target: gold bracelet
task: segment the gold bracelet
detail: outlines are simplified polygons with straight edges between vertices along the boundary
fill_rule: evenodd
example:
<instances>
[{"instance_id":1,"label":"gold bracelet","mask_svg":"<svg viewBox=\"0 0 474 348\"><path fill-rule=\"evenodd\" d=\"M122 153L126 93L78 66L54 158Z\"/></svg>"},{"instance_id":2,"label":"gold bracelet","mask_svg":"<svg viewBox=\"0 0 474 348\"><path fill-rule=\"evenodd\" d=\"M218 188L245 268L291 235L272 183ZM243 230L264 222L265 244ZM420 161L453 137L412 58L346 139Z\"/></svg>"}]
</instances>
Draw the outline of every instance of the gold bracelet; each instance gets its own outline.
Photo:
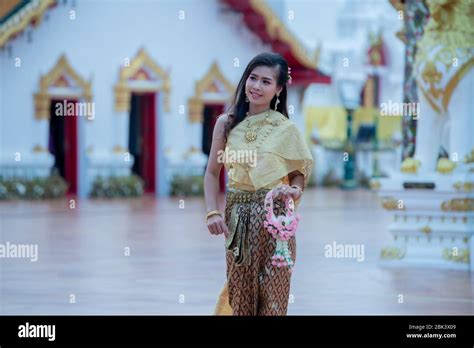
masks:
<instances>
[{"instance_id":1,"label":"gold bracelet","mask_svg":"<svg viewBox=\"0 0 474 348\"><path fill-rule=\"evenodd\" d=\"M218 215L222 217L222 215L220 211L218 210L214 210L209 212L208 211L206 218L206 223L207 221L207 220L211 217L215 215Z\"/></svg>"}]
</instances>

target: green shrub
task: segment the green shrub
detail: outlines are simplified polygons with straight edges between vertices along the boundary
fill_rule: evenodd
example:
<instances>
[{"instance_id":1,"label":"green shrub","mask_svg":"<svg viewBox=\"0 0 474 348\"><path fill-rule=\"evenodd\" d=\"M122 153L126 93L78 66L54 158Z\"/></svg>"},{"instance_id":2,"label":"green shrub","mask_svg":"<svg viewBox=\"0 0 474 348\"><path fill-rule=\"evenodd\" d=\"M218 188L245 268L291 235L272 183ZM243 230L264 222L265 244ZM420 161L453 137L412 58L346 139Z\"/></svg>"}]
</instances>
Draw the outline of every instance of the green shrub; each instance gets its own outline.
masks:
<instances>
[{"instance_id":1,"label":"green shrub","mask_svg":"<svg viewBox=\"0 0 474 348\"><path fill-rule=\"evenodd\" d=\"M204 193L204 185L203 176L193 175L188 176L178 175L174 175L171 182L171 196L202 196Z\"/></svg>"},{"instance_id":2,"label":"green shrub","mask_svg":"<svg viewBox=\"0 0 474 348\"><path fill-rule=\"evenodd\" d=\"M10 178L6 179L0 176L0 200L19 199L46 199L57 198L65 196L68 186L66 181L60 175L52 175L44 178L34 178L30 179L20 178Z\"/></svg>"},{"instance_id":3,"label":"green shrub","mask_svg":"<svg viewBox=\"0 0 474 348\"><path fill-rule=\"evenodd\" d=\"M144 191L144 182L139 176L135 175L129 175L131 176L112 177L104 178L98 175L92 185L91 197L96 198L118 198L139 197L143 195Z\"/></svg>"}]
</instances>

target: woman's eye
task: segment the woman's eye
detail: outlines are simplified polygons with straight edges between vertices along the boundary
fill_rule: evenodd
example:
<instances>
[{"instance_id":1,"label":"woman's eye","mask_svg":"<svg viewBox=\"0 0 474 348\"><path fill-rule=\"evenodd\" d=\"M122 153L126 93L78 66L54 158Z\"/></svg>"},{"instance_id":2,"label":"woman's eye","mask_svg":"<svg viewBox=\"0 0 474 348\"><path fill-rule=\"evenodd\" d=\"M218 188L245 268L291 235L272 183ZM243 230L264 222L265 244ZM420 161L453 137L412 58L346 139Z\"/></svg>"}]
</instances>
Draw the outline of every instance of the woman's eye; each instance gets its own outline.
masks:
<instances>
[{"instance_id":1,"label":"woman's eye","mask_svg":"<svg viewBox=\"0 0 474 348\"><path fill-rule=\"evenodd\" d=\"M251 80L255 80L255 77L251 76L250 78Z\"/></svg>"},{"instance_id":2,"label":"woman's eye","mask_svg":"<svg viewBox=\"0 0 474 348\"><path fill-rule=\"evenodd\" d=\"M265 84L270 84L269 81L264 81Z\"/></svg>"}]
</instances>

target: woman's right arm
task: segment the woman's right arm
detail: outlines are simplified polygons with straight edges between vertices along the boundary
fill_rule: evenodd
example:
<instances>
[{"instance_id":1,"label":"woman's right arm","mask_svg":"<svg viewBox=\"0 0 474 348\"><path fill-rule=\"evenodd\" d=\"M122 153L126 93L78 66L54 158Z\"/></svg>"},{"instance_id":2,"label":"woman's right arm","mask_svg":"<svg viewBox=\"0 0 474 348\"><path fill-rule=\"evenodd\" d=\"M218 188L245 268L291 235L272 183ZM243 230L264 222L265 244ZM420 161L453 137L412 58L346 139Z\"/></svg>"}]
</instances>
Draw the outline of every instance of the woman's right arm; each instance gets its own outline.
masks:
<instances>
[{"instance_id":1,"label":"woman's right arm","mask_svg":"<svg viewBox=\"0 0 474 348\"><path fill-rule=\"evenodd\" d=\"M219 178L220 173L223 163L217 159L219 159L223 157L218 155L225 150L225 146L224 127L229 117L225 114L217 118L213 133L212 143L207 167L204 178L204 190L205 200L208 212L218 210ZM207 221L207 225L210 232L212 234L218 235L223 233L227 238L228 232L227 227L222 216L218 215L213 215Z\"/></svg>"}]
</instances>

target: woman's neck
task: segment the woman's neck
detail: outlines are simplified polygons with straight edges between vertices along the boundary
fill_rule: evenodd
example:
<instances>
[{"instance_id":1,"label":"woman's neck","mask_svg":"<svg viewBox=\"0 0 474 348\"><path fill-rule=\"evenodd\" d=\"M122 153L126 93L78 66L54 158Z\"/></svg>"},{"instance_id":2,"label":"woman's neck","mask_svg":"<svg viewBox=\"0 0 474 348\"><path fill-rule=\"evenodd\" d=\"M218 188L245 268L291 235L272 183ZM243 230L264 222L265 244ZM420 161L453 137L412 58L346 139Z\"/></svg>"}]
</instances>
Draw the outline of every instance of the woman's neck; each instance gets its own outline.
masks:
<instances>
[{"instance_id":1,"label":"woman's neck","mask_svg":"<svg viewBox=\"0 0 474 348\"><path fill-rule=\"evenodd\" d=\"M266 111L270 109L270 104L266 105L259 105L249 104L249 116L259 114Z\"/></svg>"}]
</instances>

